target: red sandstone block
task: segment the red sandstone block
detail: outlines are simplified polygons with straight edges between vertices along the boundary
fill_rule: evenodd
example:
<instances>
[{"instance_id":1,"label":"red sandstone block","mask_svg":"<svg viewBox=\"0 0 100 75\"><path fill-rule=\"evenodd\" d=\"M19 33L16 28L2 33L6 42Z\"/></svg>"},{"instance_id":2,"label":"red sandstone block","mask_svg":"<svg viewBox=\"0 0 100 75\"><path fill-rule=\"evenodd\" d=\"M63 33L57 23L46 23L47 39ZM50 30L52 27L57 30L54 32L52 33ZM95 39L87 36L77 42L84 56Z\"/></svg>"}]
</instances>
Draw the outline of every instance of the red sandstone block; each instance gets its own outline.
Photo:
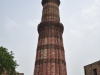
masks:
<instances>
[{"instance_id":1,"label":"red sandstone block","mask_svg":"<svg viewBox=\"0 0 100 75\"><path fill-rule=\"evenodd\" d=\"M50 36L49 38L49 45L51 41L51 39L50 38L51 38Z\"/></svg>"},{"instance_id":2,"label":"red sandstone block","mask_svg":"<svg viewBox=\"0 0 100 75\"><path fill-rule=\"evenodd\" d=\"M51 63L51 75L55 75L55 63Z\"/></svg>"},{"instance_id":3,"label":"red sandstone block","mask_svg":"<svg viewBox=\"0 0 100 75\"><path fill-rule=\"evenodd\" d=\"M61 59L61 50L58 50L58 58Z\"/></svg>"},{"instance_id":4,"label":"red sandstone block","mask_svg":"<svg viewBox=\"0 0 100 75\"><path fill-rule=\"evenodd\" d=\"M55 64L56 66L55 67L55 71L56 75L59 75L59 64Z\"/></svg>"},{"instance_id":5,"label":"red sandstone block","mask_svg":"<svg viewBox=\"0 0 100 75\"><path fill-rule=\"evenodd\" d=\"M50 57L53 58L55 58L55 50L53 49L49 50L52 51L50 53Z\"/></svg>"},{"instance_id":6,"label":"red sandstone block","mask_svg":"<svg viewBox=\"0 0 100 75\"><path fill-rule=\"evenodd\" d=\"M58 59L58 50L55 50L55 59Z\"/></svg>"},{"instance_id":7,"label":"red sandstone block","mask_svg":"<svg viewBox=\"0 0 100 75\"><path fill-rule=\"evenodd\" d=\"M42 67L43 70L42 75L46 75L46 63L43 63L43 69Z\"/></svg>"},{"instance_id":8,"label":"red sandstone block","mask_svg":"<svg viewBox=\"0 0 100 75\"><path fill-rule=\"evenodd\" d=\"M50 51L52 50L48 49L47 56L48 59L50 59Z\"/></svg>"},{"instance_id":9,"label":"red sandstone block","mask_svg":"<svg viewBox=\"0 0 100 75\"><path fill-rule=\"evenodd\" d=\"M40 66L39 75L42 75L42 69L43 71L42 67L42 64L40 64Z\"/></svg>"},{"instance_id":10,"label":"red sandstone block","mask_svg":"<svg viewBox=\"0 0 100 75\"><path fill-rule=\"evenodd\" d=\"M40 59L41 55L41 50L38 50L38 61Z\"/></svg>"},{"instance_id":11,"label":"red sandstone block","mask_svg":"<svg viewBox=\"0 0 100 75\"><path fill-rule=\"evenodd\" d=\"M47 44L49 44L49 38L47 38Z\"/></svg>"},{"instance_id":12,"label":"red sandstone block","mask_svg":"<svg viewBox=\"0 0 100 75\"><path fill-rule=\"evenodd\" d=\"M52 44L54 44L54 37L52 37Z\"/></svg>"},{"instance_id":13,"label":"red sandstone block","mask_svg":"<svg viewBox=\"0 0 100 75\"><path fill-rule=\"evenodd\" d=\"M50 63L47 63L47 75L50 75Z\"/></svg>"},{"instance_id":14,"label":"red sandstone block","mask_svg":"<svg viewBox=\"0 0 100 75\"><path fill-rule=\"evenodd\" d=\"M40 46L42 42L41 43L42 40L41 39L37 42L39 42L39 46Z\"/></svg>"}]
</instances>

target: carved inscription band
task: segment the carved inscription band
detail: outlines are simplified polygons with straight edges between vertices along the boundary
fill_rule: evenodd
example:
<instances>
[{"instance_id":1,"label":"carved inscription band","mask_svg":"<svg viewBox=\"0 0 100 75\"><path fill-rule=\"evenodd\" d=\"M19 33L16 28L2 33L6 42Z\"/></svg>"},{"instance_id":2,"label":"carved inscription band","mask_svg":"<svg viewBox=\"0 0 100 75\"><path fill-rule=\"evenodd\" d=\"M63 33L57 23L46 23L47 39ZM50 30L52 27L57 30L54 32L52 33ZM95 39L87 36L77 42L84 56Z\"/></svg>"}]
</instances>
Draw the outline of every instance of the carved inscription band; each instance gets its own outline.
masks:
<instances>
[{"instance_id":1,"label":"carved inscription band","mask_svg":"<svg viewBox=\"0 0 100 75\"><path fill-rule=\"evenodd\" d=\"M58 7L54 6L47 6L43 8L43 12L44 11L47 9L54 8L54 9L59 11Z\"/></svg>"},{"instance_id":2,"label":"carved inscription band","mask_svg":"<svg viewBox=\"0 0 100 75\"><path fill-rule=\"evenodd\" d=\"M37 65L45 63L51 63L62 64L66 65L66 64L65 60L57 59L43 59L41 60L37 60L35 63L35 65Z\"/></svg>"},{"instance_id":3,"label":"carved inscription band","mask_svg":"<svg viewBox=\"0 0 100 75\"><path fill-rule=\"evenodd\" d=\"M38 26L38 33L39 33L44 30L47 29L52 29L60 31L62 34L64 29L64 28L62 24L58 22L52 21L48 21L46 22L41 22Z\"/></svg>"},{"instance_id":4,"label":"carved inscription band","mask_svg":"<svg viewBox=\"0 0 100 75\"><path fill-rule=\"evenodd\" d=\"M53 13L47 13L49 14L45 14L41 17L44 18L51 16L55 17L59 19L59 14Z\"/></svg>"},{"instance_id":5,"label":"carved inscription band","mask_svg":"<svg viewBox=\"0 0 100 75\"><path fill-rule=\"evenodd\" d=\"M39 36L39 39L42 39L47 37L48 38L49 37L60 38L60 40L62 40L62 36L57 36L59 35L52 33L54 34L44 34Z\"/></svg>"},{"instance_id":6,"label":"carved inscription band","mask_svg":"<svg viewBox=\"0 0 100 75\"><path fill-rule=\"evenodd\" d=\"M59 46L59 45L48 44L46 45L42 45L37 47L37 52L39 50L48 49L52 49L52 48L56 50L59 50L64 51L64 47Z\"/></svg>"}]
</instances>

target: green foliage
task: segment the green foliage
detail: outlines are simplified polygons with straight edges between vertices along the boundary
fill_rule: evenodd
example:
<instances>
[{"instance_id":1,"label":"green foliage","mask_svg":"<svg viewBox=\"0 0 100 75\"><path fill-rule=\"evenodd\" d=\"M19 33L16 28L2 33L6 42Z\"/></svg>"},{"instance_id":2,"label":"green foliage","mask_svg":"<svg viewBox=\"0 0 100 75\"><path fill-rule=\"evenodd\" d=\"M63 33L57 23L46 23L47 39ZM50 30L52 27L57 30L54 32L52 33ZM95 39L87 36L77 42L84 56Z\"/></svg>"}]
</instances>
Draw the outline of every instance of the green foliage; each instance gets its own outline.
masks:
<instances>
[{"instance_id":1,"label":"green foliage","mask_svg":"<svg viewBox=\"0 0 100 75\"><path fill-rule=\"evenodd\" d=\"M6 48L2 47L0 47L0 75L4 73L6 71L8 75L16 75L16 71L15 70L18 65L14 59L13 52L12 51L8 52L8 50Z\"/></svg>"}]
</instances>

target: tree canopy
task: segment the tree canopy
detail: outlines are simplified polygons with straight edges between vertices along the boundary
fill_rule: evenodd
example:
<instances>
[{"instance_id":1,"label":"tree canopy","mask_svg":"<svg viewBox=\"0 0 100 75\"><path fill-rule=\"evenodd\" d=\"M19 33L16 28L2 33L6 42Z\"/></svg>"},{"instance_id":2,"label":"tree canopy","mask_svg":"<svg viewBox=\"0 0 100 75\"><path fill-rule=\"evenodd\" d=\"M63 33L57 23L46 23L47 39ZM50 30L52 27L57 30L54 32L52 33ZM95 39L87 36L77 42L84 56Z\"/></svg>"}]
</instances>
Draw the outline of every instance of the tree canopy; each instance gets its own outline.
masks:
<instances>
[{"instance_id":1,"label":"tree canopy","mask_svg":"<svg viewBox=\"0 0 100 75\"><path fill-rule=\"evenodd\" d=\"M15 70L18 65L16 61L15 59L14 61L14 56L12 55L14 55L12 51L8 52L8 49L4 48L5 47L0 47L0 75L4 73L6 71L7 74L10 75L16 75L16 70Z\"/></svg>"}]
</instances>

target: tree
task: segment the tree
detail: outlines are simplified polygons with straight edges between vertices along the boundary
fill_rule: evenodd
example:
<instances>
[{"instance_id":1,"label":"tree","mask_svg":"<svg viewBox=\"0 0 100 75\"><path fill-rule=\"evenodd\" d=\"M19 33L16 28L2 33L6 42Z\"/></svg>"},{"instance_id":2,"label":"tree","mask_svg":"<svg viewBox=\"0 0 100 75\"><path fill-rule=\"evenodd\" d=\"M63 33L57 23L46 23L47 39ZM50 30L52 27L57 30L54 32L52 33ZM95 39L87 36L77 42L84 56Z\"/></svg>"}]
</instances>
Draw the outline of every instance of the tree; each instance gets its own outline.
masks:
<instances>
[{"instance_id":1,"label":"tree","mask_svg":"<svg viewBox=\"0 0 100 75\"><path fill-rule=\"evenodd\" d=\"M15 68L19 65L16 63L16 60L14 60L14 56L12 55L14 55L12 51L8 52L8 50L6 48L2 47L0 47L0 75L4 73L6 70L7 75L16 75L17 74L15 69L17 69Z\"/></svg>"}]
</instances>

